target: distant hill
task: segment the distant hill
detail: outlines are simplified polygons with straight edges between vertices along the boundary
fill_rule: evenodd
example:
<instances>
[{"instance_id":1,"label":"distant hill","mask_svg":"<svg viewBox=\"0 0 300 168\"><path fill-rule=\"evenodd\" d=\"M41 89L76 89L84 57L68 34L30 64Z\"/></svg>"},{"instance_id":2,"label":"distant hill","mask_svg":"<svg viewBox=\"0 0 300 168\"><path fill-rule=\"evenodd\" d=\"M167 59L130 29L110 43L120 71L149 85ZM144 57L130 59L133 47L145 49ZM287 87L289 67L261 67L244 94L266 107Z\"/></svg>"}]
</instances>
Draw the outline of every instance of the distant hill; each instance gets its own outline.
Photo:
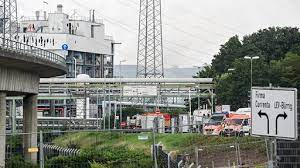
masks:
<instances>
[{"instance_id":1,"label":"distant hill","mask_svg":"<svg viewBox=\"0 0 300 168\"><path fill-rule=\"evenodd\" d=\"M165 77L168 78L190 78L194 76L198 72L198 68L192 68L194 67L188 68L173 67L171 68L165 68ZM136 65L121 65L122 72L122 76L126 78L135 78L136 76ZM119 77L120 66L119 65L115 65L114 70L114 76Z\"/></svg>"}]
</instances>

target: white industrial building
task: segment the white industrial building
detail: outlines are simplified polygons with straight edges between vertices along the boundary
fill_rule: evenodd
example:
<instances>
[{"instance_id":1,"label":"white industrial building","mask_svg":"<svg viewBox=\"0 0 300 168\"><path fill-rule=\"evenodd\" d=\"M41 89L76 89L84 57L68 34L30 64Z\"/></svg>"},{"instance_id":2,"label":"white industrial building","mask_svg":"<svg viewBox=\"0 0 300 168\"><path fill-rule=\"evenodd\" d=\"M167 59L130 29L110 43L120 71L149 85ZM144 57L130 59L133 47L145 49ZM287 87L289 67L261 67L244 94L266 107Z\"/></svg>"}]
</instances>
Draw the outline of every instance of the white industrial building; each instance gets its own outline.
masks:
<instances>
[{"instance_id":1,"label":"white industrial building","mask_svg":"<svg viewBox=\"0 0 300 168\"><path fill-rule=\"evenodd\" d=\"M36 11L35 16L33 17L22 17L20 23L19 32L20 32L18 37L20 42L34 46L57 53L66 57L68 66L68 71L67 78L73 78L80 74L86 74L94 78L108 78L113 77L114 42L113 38L105 35L105 26L101 20L96 20L92 11L90 12L90 16L86 18L84 17L79 17L75 15L71 16L63 12L63 5L57 5L57 11L53 13L48 13L41 11ZM76 68L76 73L74 72Z\"/></svg>"},{"instance_id":2,"label":"white industrial building","mask_svg":"<svg viewBox=\"0 0 300 168\"><path fill-rule=\"evenodd\" d=\"M65 78L80 78L81 74L85 74L92 78L111 78L115 75L113 74L114 60L114 45L116 44L111 36L105 35L105 26L102 21L95 19L94 13L91 9L89 17L82 17L75 14L69 15L63 12L63 5L57 5L57 11L52 13L48 13L44 11L36 11L33 17L26 17L24 16L20 18L18 40L20 42L40 48L65 56L68 68L68 72ZM90 106L90 102L95 102L95 98L91 99L82 97L74 99L72 98L60 98L46 97L38 100L38 107L39 115L45 116L58 117L64 117L71 116L83 119L84 115L89 118ZM99 107L94 107L93 110L97 113ZM87 111L87 114L83 114L83 111ZM96 103L93 103L92 106Z\"/></svg>"}]
</instances>

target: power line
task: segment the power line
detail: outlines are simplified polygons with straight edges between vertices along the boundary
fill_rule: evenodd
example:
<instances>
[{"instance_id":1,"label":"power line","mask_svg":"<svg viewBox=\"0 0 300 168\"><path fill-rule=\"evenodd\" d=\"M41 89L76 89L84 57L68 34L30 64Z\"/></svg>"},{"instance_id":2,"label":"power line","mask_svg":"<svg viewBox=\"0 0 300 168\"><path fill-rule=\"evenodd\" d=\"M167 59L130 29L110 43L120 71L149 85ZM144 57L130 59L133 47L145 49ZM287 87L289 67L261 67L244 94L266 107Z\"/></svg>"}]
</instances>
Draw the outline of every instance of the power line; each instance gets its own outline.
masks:
<instances>
[{"instance_id":1,"label":"power line","mask_svg":"<svg viewBox=\"0 0 300 168\"><path fill-rule=\"evenodd\" d=\"M116 21L116 19L110 17L103 14L98 11L96 11L103 19L115 25L117 25L121 28L125 30L130 33L137 33L137 29L135 28L130 27L130 26L123 23L119 21ZM165 40L167 43L165 44L169 44L170 43L178 46L182 48L188 49L201 54L204 54L211 55L207 52L202 51L198 50L192 49L188 47L172 42L171 41ZM81 3L76 0L74 0L72 1L78 5L78 6L83 7L87 9L91 9L89 7ZM173 50L165 46L166 49L171 51L172 52L177 54L178 55L188 57L192 58L189 56L187 56L178 52L178 51Z\"/></svg>"},{"instance_id":2,"label":"power line","mask_svg":"<svg viewBox=\"0 0 300 168\"><path fill-rule=\"evenodd\" d=\"M103 19L108 21L109 22L113 24L116 24L122 27L127 31L133 33L137 33L137 28L130 27L130 26L115 19L110 17L103 14L98 11L97 12ZM195 38L195 36L195 35L180 29L181 28L175 27L175 29L179 29L176 31L179 31L183 33L187 34L192 37ZM74 0L75 3L80 6L84 6L86 9L90 9L89 7L85 6L77 1L78 0ZM176 44L174 42L168 40L164 40L167 41L169 43L171 43L182 47L183 45ZM204 40L204 41L215 45L219 45L215 43L207 40ZM194 51L199 52L199 50L197 51L194 49L189 48L191 47L185 47L183 48L188 48ZM203 53L208 54L207 52L200 51L200 53ZM196 37L198 39L203 40L202 38L198 37ZM127 7L129 7L128 5ZM132 9L132 6L131 7ZM133 30L135 31L132 31Z\"/></svg>"},{"instance_id":3,"label":"power line","mask_svg":"<svg viewBox=\"0 0 300 168\"><path fill-rule=\"evenodd\" d=\"M216 25L219 25L225 28L230 31L235 33L238 32L242 34L244 33L241 32L237 29L227 25L219 23L214 21L210 18L205 17L203 16L199 16L197 15L198 18L206 21ZM165 17L166 17L173 20L177 21L177 19L173 17L171 17L167 15L163 14L164 16ZM196 28L200 28L203 29L202 25L191 25ZM216 32L212 32L215 34L220 36L227 37L227 36ZM131 3L132 4L138 5L139 4L130 0L126 0L126 1ZM192 11L185 10L185 13L191 13L191 15L195 15L197 14L190 12ZM123 0L117 0L121 2ZM210 31L206 30L204 30L208 32ZM181 9L182 11L182 6Z\"/></svg>"},{"instance_id":4,"label":"power line","mask_svg":"<svg viewBox=\"0 0 300 168\"><path fill-rule=\"evenodd\" d=\"M164 25L168 26L176 31L183 33L195 39L198 39L211 44L216 45L216 43L212 41L205 39L204 39L201 37L195 34L191 33L188 32L177 26L164 22ZM219 33L213 33L219 36L226 37L228 36L224 35L223 35ZM163 16L174 20L174 19L162 13ZM133 6L129 5L131 6L127 6L125 7L129 7L133 8ZM138 5L138 4L131 1L129 2L131 2L137 5ZM207 32L210 32L206 30L204 30ZM124 5L123 3L122 5ZM202 27L201 29L203 29Z\"/></svg>"}]
</instances>

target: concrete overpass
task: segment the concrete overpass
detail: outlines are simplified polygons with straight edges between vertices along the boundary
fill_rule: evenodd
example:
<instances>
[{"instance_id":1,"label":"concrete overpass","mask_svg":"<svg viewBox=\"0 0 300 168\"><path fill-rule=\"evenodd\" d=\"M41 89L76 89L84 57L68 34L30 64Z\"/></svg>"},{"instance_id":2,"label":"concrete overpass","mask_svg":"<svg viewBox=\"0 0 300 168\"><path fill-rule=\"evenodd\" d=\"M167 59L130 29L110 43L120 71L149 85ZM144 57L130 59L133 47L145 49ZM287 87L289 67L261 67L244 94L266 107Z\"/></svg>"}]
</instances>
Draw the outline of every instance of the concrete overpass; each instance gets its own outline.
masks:
<instances>
[{"instance_id":1,"label":"concrete overpass","mask_svg":"<svg viewBox=\"0 0 300 168\"><path fill-rule=\"evenodd\" d=\"M25 133L23 139L25 153L24 154L26 160L30 160L35 163L38 155L29 153L27 149L33 147L37 147L37 113L36 109L37 103L37 96L39 88L39 82L40 78L45 78L64 75L67 71L65 59L59 55L31 46L21 43L5 39L5 42L0 47L0 123L0 167L5 167L5 143L6 135L5 137L6 125L6 97L13 96L24 96L23 104L24 118L23 133ZM3 40L1 37L0 41Z\"/></svg>"}]
</instances>

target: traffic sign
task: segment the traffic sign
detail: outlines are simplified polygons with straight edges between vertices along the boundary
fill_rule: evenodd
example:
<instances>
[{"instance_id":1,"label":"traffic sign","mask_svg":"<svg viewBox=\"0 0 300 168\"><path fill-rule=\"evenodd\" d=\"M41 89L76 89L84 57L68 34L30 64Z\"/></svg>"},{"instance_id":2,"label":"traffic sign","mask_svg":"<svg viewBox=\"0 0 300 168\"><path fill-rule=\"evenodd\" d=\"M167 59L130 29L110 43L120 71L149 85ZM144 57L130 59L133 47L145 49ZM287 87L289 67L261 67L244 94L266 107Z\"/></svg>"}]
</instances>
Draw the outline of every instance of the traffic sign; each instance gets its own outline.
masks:
<instances>
[{"instance_id":1,"label":"traffic sign","mask_svg":"<svg viewBox=\"0 0 300 168\"><path fill-rule=\"evenodd\" d=\"M252 135L257 136L261 136L276 137L280 139L293 139L291 140L297 139L297 89L281 88L252 88L252 114Z\"/></svg>"},{"instance_id":2,"label":"traffic sign","mask_svg":"<svg viewBox=\"0 0 300 168\"><path fill-rule=\"evenodd\" d=\"M218 112L222 112L222 106L219 105L215 107L215 111Z\"/></svg>"},{"instance_id":3,"label":"traffic sign","mask_svg":"<svg viewBox=\"0 0 300 168\"><path fill-rule=\"evenodd\" d=\"M69 48L70 47L66 44L63 44L62 46L62 50L63 50L67 51Z\"/></svg>"}]
</instances>

